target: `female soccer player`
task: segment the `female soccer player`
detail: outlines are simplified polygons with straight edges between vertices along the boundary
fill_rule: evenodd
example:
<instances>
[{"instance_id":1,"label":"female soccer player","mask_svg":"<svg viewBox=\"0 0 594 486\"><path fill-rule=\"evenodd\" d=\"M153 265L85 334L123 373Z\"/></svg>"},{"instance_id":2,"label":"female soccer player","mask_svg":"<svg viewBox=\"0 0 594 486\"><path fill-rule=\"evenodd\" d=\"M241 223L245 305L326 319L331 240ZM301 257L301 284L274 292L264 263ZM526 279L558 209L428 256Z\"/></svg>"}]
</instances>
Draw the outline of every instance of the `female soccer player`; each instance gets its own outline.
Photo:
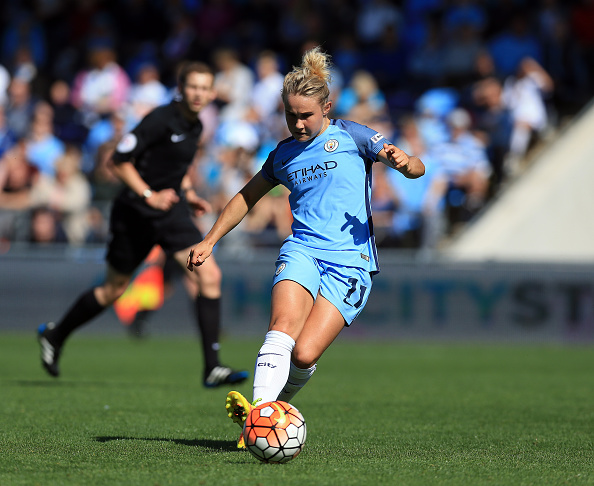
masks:
<instances>
[{"instance_id":1,"label":"female soccer player","mask_svg":"<svg viewBox=\"0 0 594 486\"><path fill-rule=\"evenodd\" d=\"M289 199L293 217L292 234L282 244L274 273L269 329L256 360L252 402L282 400L288 402L306 383L315 371L317 361L345 326L349 326L363 308L368 298L373 275L379 272L370 208L371 186L371 169L374 162L380 161L409 178L418 178L424 174L425 167L419 158L407 155L374 130L351 121L328 119L331 103L329 99L330 58L317 47L305 53L300 67L296 67L285 77L282 93L287 125L292 136L280 142L269 155L262 168L227 205L206 237L191 249L187 262L189 269L202 265L212 253L214 245L241 221L258 200L278 184L284 185L291 191ZM226 406L230 418L241 426L252 406L240 393L233 391L228 394Z\"/></svg>"}]
</instances>

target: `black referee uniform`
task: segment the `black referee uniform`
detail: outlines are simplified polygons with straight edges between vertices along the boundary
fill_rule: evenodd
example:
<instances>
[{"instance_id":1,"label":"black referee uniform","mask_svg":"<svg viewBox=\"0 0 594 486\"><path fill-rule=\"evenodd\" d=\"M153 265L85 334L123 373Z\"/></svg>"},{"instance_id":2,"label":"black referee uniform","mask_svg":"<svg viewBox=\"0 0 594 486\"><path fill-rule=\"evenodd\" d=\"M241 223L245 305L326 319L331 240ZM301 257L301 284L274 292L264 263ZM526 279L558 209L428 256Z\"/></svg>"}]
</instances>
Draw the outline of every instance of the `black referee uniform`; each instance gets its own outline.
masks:
<instances>
[{"instance_id":1,"label":"black referee uniform","mask_svg":"<svg viewBox=\"0 0 594 486\"><path fill-rule=\"evenodd\" d=\"M132 132L125 135L117 146L113 158L115 164L132 161L143 180L155 191L170 188L176 189L181 200L168 211L155 209L146 204L144 197L139 196L126 186L114 201L111 214L110 229L112 238L109 244L107 260L113 268L122 273L130 274L140 265L155 244L159 244L168 256L189 247L202 239L202 235L193 222L191 210L185 201L180 188L182 180L193 160L202 130L202 124L198 118L192 121L183 116L176 100L167 105L156 108L145 117Z\"/></svg>"},{"instance_id":2,"label":"black referee uniform","mask_svg":"<svg viewBox=\"0 0 594 486\"><path fill-rule=\"evenodd\" d=\"M184 115L184 101L173 100L170 104L158 107L145 116L135 128L121 139L112 158L115 164L131 162L142 179L152 189L145 191L145 196L140 196L126 186L114 201L110 218L110 238L106 259L110 266L121 275L130 276L157 243L169 257L181 250L187 249L204 238L192 220L192 212L181 189L182 181L192 163L203 128L198 116L188 117ZM247 371L236 371L219 363L218 355L219 347L218 343L221 315L220 298L208 298L198 294L194 303L198 329L201 336L204 359L204 386L212 387L244 381L248 376ZM42 355L42 364L51 375L58 376L59 372L57 364L63 343L72 332L106 309L97 300L93 288L82 294L58 324L49 323L40 325L38 332ZM147 204L146 198L151 196L153 191L161 191L165 189L175 189L180 199L167 211L153 208Z\"/></svg>"}]
</instances>

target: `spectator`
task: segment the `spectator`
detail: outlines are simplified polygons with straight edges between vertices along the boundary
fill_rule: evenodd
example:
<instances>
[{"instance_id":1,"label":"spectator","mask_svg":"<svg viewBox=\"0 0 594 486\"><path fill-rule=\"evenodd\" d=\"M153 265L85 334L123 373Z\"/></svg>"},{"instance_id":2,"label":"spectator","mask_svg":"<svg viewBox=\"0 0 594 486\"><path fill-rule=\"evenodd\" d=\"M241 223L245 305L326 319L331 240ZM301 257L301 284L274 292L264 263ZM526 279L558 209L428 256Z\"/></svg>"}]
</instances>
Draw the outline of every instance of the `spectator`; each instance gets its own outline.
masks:
<instances>
[{"instance_id":1,"label":"spectator","mask_svg":"<svg viewBox=\"0 0 594 486\"><path fill-rule=\"evenodd\" d=\"M10 149L6 151L0 159L0 193L17 193L29 190L32 186L37 177L39 171L34 165L30 164L26 157L26 149L24 141L21 140L13 145Z\"/></svg>"},{"instance_id":2,"label":"spectator","mask_svg":"<svg viewBox=\"0 0 594 486\"><path fill-rule=\"evenodd\" d=\"M29 218L27 213L22 210L21 206L13 207L8 203L17 198L26 198L29 191L39 177L39 170L27 161L25 143L21 140L4 153L0 160L0 239L7 239L15 241L22 241L26 239L29 231Z\"/></svg>"},{"instance_id":3,"label":"spectator","mask_svg":"<svg viewBox=\"0 0 594 486\"><path fill-rule=\"evenodd\" d=\"M251 103L251 96L254 86L254 75L250 69L240 61L238 51L228 48L220 48L214 54L214 61L217 71L215 78L215 86L217 93L217 102L221 105L220 114L221 121L232 120L239 120L244 118Z\"/></svg>"},{"instance_id":4,"label":"spectator","mask_svg":"<svg viewBox=\"0 0 594 486\"><path fill-rule=\"evenodd\" d=\"M4 106L0 103L0 157L15 144L17 140L16 136L12 130L7 126L7 123Z\"/></svg>"},{"instance_id":5,"label":"spectator","mask_svg":"<svg viewBox=\"0 0 594 486\"><path fill-rule=\"evenodd\" d=\"M55 214L48 208L43 206L33 209L31 213L29 233L29 242L44 245L54 243L66 243L67 239Z\"/></svg>"},{"instance_id":6,"label":"spectator","mask_svg":"<svg viewBox=\"0 0 594 486\"><path fill-rule=\"evenodd\" d=\"M131 83L129 77L117 61L117 54L113 46L108 42L103 40L92 43L88 50L88 66L77 73L74 82L72 94L73 103L76 108L82 111L85 117L85 124L90 127L100 118L106 116L122 108L127 100Z\"/></svg>"},{"instance_id":7,"label":"spectator","mask_svg":"<svg viewBox=\"0 0 594 486\"><path fill-rule=\"evenodd\" d=\"M56 215L70 244L80 244L86 241L88 229L87 213L91 199L91 188L87 179L81 171L81 154L78 148L70 146L66 152L57 159L55 166L55 178L41 176L37 183L31 189L29 205L33 207L47 207Z\"/></svg>"},{"instance_id":8,"label":"spectator","mask_svg":"<svg viewBox=\"0 0 594 486\"><path fill-rule=\"evenodd\" d=\"M22 79L34 85L39 73L38 68L32 56L30 49L26 46L21 46L16 50L13 66L13 77Z\"/></svg>"},{"instance_id":9,"label":"spectator","mask_svg":"<svg viewBox=\"0 0 594 486\"><path fill-rule=\"evenodd\" d=\"M80 171L80 152L75 148L71 148L57 160L55 177L43 174L33 180L33 184L29 188L8 194L4 194L0 202L0 207L15 210L34 210L38 208L45 208L51 213L63 229L67 241L72 244L79 244L85 241L87 234L87 217L86 213L90 202L91 190L88 181ZM42 221L41 226L45 228L49 215L42 211L40 217Z\"/></svg>"},{"instance_id":10,"label":"spectator","mask_svg":"<svg viewBox=\"0 0 594 486\"><path fill-rule=\"evenodd\" d=\"M449 188L448 193L448 204L450 212L450 224L468 221L484 204L488 193L491 168L484 145L471 131L472 127L472 121L467 111L461 108L455 108L447 117L447 123L450 133L449 140L430 148L431 156L441 168L448 179Z\"/></svg>"},{"instance_id":11,"label":"spectator","mask_svg":"<svg viewBox=\"0 0 594 486\"><path fill-rule=\"evenodd\" d=\"M41 173L50 176L54 176L55 172L55 161L65 153L65 144L54 135L53 130L53 109L50 104L44 101L40 101L36 106L30 133L26 140L27 157L29 161L39 169Z\"/></svg>"},{"instance_id":12,"label":"spectator","mask_svg":"<svg viewBox=\"0 0 594 486\"><path fill-rule=\"evenodd\" d=\"M279 70L279 65L276 54L271 51L262 51L258 56L256 63L257 81L254 86L252 96L250 112L253 117L253 121L257 126L260 133L261 141L277 139L280 134L279 127L283 127L284 117L284 109L282 108L281 93L284 77Z\"/></svg>"},{"instance_id":13,"label":"spectator","mask_svg":"<svg viewBox=\"0 0 594 486\"><path fill-rule=\"evenodd\" d=\"M49 101L53 109L53 130L56 137L66 144L73 144L78 146L82 146L88 134L88 129L83 123L81 114L70 101L71 90L66 80L58 79L51 84L49 94Z\"/></svg>"},{"instance_id":14,"label":"spectator","mask_svg":"<svg viewBox=\"0 0 594 486\"><path fill-rule=\"evenodd\" d=\"M33 117L35 107L36 99L32 94L30 82L23 79L14 77L10 83L8 91L8 102L6 106L6 115L7 125L13 132L18 139L25 138L28 134Z\"/></svg>"},{"instance_id":15,"label":"spectator","mask_svg":"<svg viewBox=\"0 0 594 486\"><path fill-rule=\"evenodd\" d=\"M281 93L284 77L280 71L277 56L273 51L262 51L258 56L256 64L257 81L253 88L252 100L253 106L257 113L259 121L278 112L281 105Z\"/></svg>"},{"instance_id":16,"label":"spectator","mask_svg":"<svg viewBox=\"0 0 594 486\"><path fill-rule=\"evenodd\" d=\"M371 201L371 205L373 216L375 241L378 247L390 246L391 240L392 219L399 203L398 198L390 184L385 170L383 164L375 166L372 174L373 180L372 184L373 190Z\"/></svg>"},{"instance_id":17,"label":"spectator","mask_svg":"<svg viewBox=\"0 0 594 486\"><path fill-rule=\"evenodd\" d=\"M127 125L124 115L120 112L116 112L110 117L111 131L111 135L109 139L99 145L95 153L95 158L92 171L90 173L90 178L93 188L93 198L92 203L101 213L106 220L109 219L110 210L114 199L123 187L122 180L114 174L111 158L118 143L127 130Z\"/></svg>"},{"instance_id":18,"label":"spectator","mask_svg":"<svg viewBox=\"0 0 594 486\"><path fill-rule=\"evenodd\" d=\"M138 123L145 115L157 106L168 103L171 98L167 89L160 79L160 72L157 66L153 63L148 62L140 66L134 83L132 84L128 98L131 112L131 122L134 124Z\"/></svg>"},{"instance_id":19,"label":"spectator","mask_svg":"<svg viewBox=\"0 0 594 486\"><path fill-rule=\"evenodd\" d=\"M406 116L401 122L401 128L400 135L397 141L399 147L408 152L413 150L422 155L425 165L425 175L421 178L409 180L409 184L402 184L399 177L392 177L391 171L386 171L386 182L396 203L390 222L389 228L385 237L379 244L383 247L389 247L419 249L426 251L436 249L445 233L445 197L448 186L448 182L444 172L440 166L428 152L415 119L411 116Z\"/></svg>"},{"instance_id":20,"label":"spectator","mask_svg":"<svg viewBox=\"0 0 594 486\"><path fill-rule=\"evenodd\" d=\"M427 91L417 98L415 105L415 112L417 116L417 125L423 140L426 147L431 147L439 143L446 141L449 137L448 130L445 119L450 112L454 109L458 102L459 95L456 90L448 88L435 88Z\"/></svg>"},{"instance_id":21,"label":"spectator","mask_svg":"<svg viewBox=\"0 0 594 486\"><path fill-rule=\"evenodd\" d=\"M492 191L497 191L506 176L504 165L510 150L511 135L513 128L513 118L511 110L504 104L502 93L502 84L498 79L491 77L480 81L475 84L472 91L472 97L475 108L476 128L479 136L485 144L487 152L493 173L491 187Z\"/></svg>"},{"instance_id":22,"label":"spectator","mask_svg":"<svg viewBox=\"0 0 594 486\"><path fill-rule=\"evenodd\" d=\"M516 75L508 77L504 82L502 95L505 104L511 110L514 124L510 144L510 156L508 169L512 174L517 171L519 162L526 154L533 138L541 138L549 124L547 109L544 98L552 92L553 88L552 80L546 71L533 58L524 58L519 65Z\"/></svg>"},{"instance_id":23,"label":"spectator","mask_svg":"<svg viewBox=\"0 0 594 486\"><path fill-rule=\"evenodd\" d=\"M387 114L387 106L386 99L375 78L370 72L363 70L359 70L354 73L349 84L343 89L334 109L338 117L346 116L360 123L366 123L361 121L361 116L356 119L352 118L353 116L357 117L357 112L353 115L353 111L367 113L366 117L368 118Z\"/></svg>"}]
</instances>

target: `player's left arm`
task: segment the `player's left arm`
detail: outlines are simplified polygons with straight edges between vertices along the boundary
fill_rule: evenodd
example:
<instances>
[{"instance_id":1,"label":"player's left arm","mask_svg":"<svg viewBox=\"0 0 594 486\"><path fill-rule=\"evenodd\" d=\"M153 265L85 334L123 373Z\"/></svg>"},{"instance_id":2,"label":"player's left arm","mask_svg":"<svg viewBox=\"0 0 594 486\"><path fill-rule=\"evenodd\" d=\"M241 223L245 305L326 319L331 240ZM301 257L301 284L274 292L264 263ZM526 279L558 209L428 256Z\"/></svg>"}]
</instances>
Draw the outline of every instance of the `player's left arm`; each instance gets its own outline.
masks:
<instances>
[{"instance_id":1,"label":"player's left arm","mask_svg":"<svg viewBox=\"0 0 594 486\"><path fill-rule=\"evenodd\" d=\"M392 168L399 171L406 177L410 179L414 179L422 176L425 172L425 167L422 161L417 156L410 156L393 144L384 143L383 148L377 155L379 161Z\"/></svg>"}]
</instances>

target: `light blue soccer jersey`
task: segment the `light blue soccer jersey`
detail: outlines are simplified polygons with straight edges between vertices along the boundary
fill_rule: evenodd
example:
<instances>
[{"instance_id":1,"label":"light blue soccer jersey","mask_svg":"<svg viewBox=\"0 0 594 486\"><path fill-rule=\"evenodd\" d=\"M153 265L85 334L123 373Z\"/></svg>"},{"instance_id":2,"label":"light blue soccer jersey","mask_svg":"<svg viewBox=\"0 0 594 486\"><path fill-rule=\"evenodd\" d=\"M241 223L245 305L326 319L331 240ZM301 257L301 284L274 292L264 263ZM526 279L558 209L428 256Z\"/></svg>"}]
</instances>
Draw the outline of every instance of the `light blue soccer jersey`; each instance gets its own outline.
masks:
<instances>
[{"instance_id":1,"label":"light blue soccer jersey","mask_svg":"<svg viewBox=\"0 0 594 486\"><path fill-rule=\"evenodd\" d=\"M347 266L358 267L371 272L379 271L371 214L371 168L384 144L388 142L383 135L365 126L346 120L331 120L330 126L321 134L307 142L299 142L291 137L279 143L266 160L261 171L264 178L275 184L282 184L291 191L289 199L293 217L292 234L285 240L282 251L303 250L318 259Z\"/></svg>"}]
</instances>

